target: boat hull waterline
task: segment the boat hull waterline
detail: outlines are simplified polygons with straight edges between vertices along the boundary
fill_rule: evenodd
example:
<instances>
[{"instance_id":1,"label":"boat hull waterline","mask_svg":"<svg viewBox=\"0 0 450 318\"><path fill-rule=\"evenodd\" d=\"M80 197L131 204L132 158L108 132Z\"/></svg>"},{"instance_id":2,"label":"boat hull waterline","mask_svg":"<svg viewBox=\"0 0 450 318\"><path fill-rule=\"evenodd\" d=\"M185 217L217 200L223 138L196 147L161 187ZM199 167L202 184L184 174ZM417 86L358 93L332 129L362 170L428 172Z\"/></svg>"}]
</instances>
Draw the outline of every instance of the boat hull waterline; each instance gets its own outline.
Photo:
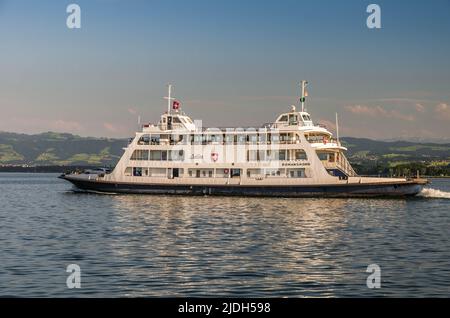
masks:
<instances>
[{"instance_id":1,"label":"boat hull waterline","mask_svg":"<svg viewBox=\"0 0 450 318\"><path fill-rule=\"evenodd\" d=\"M69 181L75 186L77 190L100 193L167 195L194 195L241 196L264 197L405 197L414 196L421 192L427 181L422 179L407 181L383 183L369 183L306 185L297 185L271 186L263 185L259 186L249 185L221 185L157 184L114 182L109 182L77 178L74 178L69 175L63 175L59 178Z\"/></svg>"}]
</instances>

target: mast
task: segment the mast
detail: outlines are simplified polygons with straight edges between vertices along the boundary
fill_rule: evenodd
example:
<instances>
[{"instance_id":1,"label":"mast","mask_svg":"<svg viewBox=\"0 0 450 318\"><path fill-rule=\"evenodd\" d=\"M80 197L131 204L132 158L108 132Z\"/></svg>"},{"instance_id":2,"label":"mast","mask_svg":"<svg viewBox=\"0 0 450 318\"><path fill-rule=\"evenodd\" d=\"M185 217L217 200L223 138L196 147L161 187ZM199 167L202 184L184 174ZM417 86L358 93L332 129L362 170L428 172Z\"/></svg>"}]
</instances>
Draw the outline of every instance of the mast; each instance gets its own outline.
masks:
<instances>
[{"instance_id":1,"label":"mast","mask_svg":"<svg viewBox=\"0 0 450 318\"><path fill-rule=\"evenodd\" d=\"M336 111L336 137L338 145L339 145L339 127L338 118L338 114Z\"/></svg>"},{"instance_id":2,"label":"mast","mask_svg":"<svg viewBox=\"0 0 450 318\"><path fill-rule=\"evenodd\" d=\"M302 80L300 84L301 88L301 96L300 100L301 106L301 111L303 112L307 111L305 105L305 97L309 95L308 94L306 90L306 86L308 85L308 82L304 80Z\"/></svg>"},{"instance_id":3,"label":"mast","mask_svg":"<svg viewBox=\"0 0 450 318\"><path fill-rule=\"evenodd\" d=\"M170 114L171 112L171 101L175 99L171 97L172 85L170 84L168 84L168 96L163 98L166 99L167 99L168 102L167 107L167 114Z\"/></svg>"}]
</instances>

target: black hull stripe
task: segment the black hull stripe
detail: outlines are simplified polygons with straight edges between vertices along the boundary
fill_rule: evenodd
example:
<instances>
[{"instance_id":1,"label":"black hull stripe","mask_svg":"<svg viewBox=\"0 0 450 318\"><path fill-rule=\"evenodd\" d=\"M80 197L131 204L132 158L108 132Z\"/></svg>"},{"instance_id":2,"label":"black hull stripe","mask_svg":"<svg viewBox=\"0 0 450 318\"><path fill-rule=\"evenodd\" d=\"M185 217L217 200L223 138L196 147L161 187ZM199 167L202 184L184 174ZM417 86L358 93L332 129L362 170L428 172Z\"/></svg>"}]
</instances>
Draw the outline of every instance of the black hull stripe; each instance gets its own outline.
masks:
<instances>
[{"instance_id":1,"label":"black hull stripe","mask_svg":"<svg viewBox=\"0 0 450 318\"><path fill-rule=\"evenodd\" d=\"M388 196L413 196L419 193L422 189L423 185L415 183L391 184L365 184L338 186L334 185L302 186L249 186L229 185L225 186L221 185L184 185L138 184L116 183L110 183L80 180L64 178L71 182L80 190L109 193L140 194L158 194L163 195L167 194L188 195L211 195L234 196L282 197L365 197Z\"/></svg>"}]
</instances>

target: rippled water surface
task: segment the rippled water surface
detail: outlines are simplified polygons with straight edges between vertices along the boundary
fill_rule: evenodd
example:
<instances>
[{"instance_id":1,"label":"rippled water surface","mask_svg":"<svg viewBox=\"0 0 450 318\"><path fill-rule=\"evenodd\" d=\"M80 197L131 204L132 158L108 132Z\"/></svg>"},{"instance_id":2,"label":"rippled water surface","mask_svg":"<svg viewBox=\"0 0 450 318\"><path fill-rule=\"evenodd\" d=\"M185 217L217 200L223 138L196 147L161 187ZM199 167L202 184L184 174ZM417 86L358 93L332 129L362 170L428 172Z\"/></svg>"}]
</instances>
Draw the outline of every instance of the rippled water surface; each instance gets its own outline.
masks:
<instances>
[{"instance_id":1,"label":"rippled water surface","mask_svg":"<svg viewBox=\"0 0 450 318\"><path fill-rule=\"evenodd\" d=\"M298 199L109 195L73 193L69 184L56 178L55 174L0 174L0 296L62 297L171 296L286 296L293 297L400 296L411 297L434 296L450 296L450 180L433 180L432 189L419 198L406 199ZM381 289L368 289L366 284L368 264L379 264L383 278ZM81 289L68 289L66 268L70 263L81 266Z\"/></svg>"}]
</instances>

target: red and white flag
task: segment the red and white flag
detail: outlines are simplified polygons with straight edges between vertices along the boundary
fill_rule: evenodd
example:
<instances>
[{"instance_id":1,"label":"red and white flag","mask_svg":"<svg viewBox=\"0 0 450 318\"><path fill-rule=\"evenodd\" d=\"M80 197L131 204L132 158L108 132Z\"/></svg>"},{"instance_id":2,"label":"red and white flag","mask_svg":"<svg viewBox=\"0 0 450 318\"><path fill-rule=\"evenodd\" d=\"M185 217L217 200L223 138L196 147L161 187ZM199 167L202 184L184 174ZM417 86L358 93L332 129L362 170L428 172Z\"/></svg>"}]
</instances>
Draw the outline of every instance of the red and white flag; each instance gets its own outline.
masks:
<instances>
[{"instance_id":1,"label":"red and white flag","mask_svg":"<svg viewBox=\"0 0 450 318\"><path fill-rule=\"evenodd\" d=\"M174 100L173 103L173 108L174 110L178 110L180 107L180 102L176 100Z\"/></svg>"}]
</instances>

